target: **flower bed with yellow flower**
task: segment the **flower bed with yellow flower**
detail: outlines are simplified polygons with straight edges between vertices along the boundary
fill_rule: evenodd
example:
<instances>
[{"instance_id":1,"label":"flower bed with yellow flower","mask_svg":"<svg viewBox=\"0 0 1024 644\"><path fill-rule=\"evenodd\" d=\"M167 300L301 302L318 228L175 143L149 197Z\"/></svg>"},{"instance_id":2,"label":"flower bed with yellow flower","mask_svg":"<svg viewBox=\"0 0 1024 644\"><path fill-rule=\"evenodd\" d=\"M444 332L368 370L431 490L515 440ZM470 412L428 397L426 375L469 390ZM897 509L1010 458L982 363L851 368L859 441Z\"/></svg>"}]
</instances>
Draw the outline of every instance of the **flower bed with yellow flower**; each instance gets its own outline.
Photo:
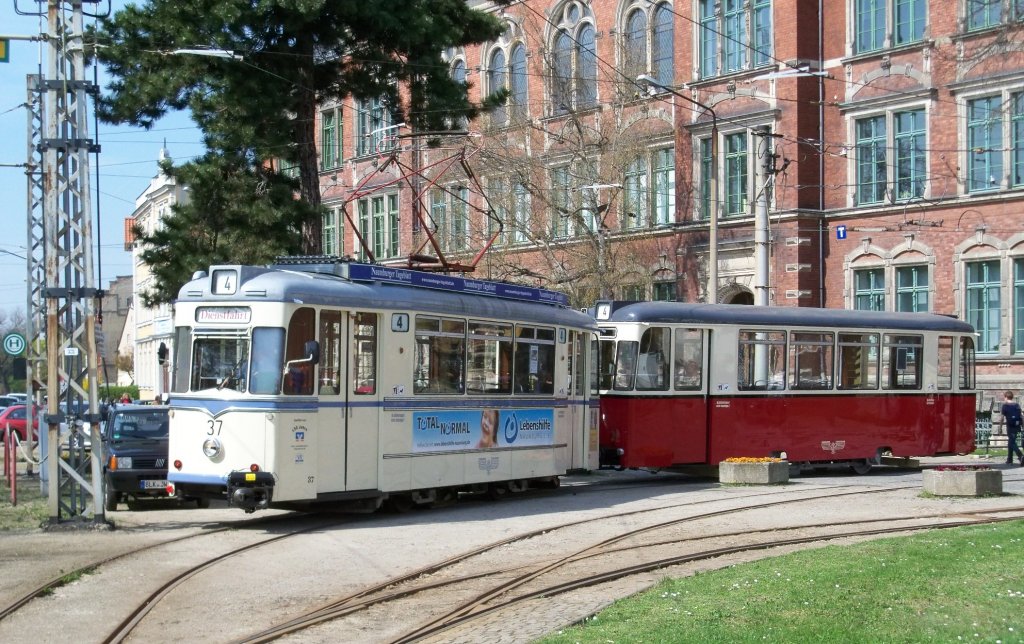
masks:
<instances>
[{"instance_id":1,"label":"flower bed with yellow flower","mask_svg":"<svg viewBox=\"0 0 1024 644\"><path fill-rule=\"evenodd\" d=\"M731 463L775 463L782 462L782 458L768 457L731 457L724 460L724 462Z\"/></svg>"}]
</instances>

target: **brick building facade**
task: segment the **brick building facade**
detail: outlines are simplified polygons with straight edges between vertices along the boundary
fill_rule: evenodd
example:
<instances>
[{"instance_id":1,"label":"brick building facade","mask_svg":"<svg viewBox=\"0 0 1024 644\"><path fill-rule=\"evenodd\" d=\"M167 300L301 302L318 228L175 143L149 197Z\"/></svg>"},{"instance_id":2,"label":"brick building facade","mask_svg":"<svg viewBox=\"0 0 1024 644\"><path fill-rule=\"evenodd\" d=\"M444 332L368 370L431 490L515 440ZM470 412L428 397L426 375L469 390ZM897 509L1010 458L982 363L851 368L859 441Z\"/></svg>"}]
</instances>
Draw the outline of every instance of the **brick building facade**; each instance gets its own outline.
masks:
<instances>
[{"instance_id":1,"label":"brick building facade","mask_svg":"<svg viewBox=\"0 0 1024 644\"><path fill-rule=\"evenodd\" d=\"M465 135L416 134L393 122L387 106L368 99L321 106L319 127L325 252L405 265L473 267L478 277L513 280L564 290L579 307L599 298L707 300L712 232L716 230L718 302L820 307L922 311L959 316L978 328L978 383L989 390L1024 387L1024 10L1017 0L847 0L825 3L815 0L564 0L526 1L501 9L482 1L470 4L502 15L508 28L498 41L445 53L452 74L467 81L474 100L504 89L506 105L464 126Z\"/></svg>"}]
</instances>

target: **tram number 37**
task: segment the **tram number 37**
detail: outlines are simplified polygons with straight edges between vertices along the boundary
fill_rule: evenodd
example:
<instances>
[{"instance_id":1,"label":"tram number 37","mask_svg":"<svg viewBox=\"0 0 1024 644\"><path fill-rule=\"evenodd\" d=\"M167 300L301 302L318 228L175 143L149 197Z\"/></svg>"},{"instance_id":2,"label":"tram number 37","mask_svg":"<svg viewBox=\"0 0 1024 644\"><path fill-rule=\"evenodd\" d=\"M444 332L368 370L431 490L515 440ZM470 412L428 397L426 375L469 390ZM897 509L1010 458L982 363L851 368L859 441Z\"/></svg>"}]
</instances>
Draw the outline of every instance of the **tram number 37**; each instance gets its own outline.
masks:
<instances>
[{"instance_id":1,"label":"tram number 37","mask_svg":"<svg viewBox=\"0 0 1024 644\"><path fill-rule=\"evenodd\" d=\"M214 420L212 419L208 421L209 428L207 434L213 436L220 436L223 422L222 420Z\"/></svg>"}]
</instances>

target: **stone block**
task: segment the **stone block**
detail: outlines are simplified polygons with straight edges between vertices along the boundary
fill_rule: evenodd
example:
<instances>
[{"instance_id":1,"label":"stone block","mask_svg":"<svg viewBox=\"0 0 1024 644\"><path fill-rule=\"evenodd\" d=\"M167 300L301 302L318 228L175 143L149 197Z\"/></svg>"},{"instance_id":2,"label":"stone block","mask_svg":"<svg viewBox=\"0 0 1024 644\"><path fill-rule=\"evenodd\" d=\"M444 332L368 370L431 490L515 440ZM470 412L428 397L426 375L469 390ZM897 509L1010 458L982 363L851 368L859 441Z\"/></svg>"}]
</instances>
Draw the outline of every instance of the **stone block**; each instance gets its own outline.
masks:
<instances>
[{"instance_id":1,"label":"stone block","mask_svg":"<svg viewBox=\"0 0 1024 644\"><path fill-rule=\"evenodd\" d=\"M933 470L923 471L924 491L937 496L973 496L996 495L1002 494L1002 472L998 470Z\"/></svg>"},{"instance_id":2,"label":"stone block","mask_svg":"<svg viewBox=\"0 0 1024 644\"><path fill-rule=\"evenodd\" d=\"M777 462L734 462L724 461L719 464L719 479L721 483L732 484L750 484L761 485L786 483L789 479L789 463L785 461Z\"/></svg>"}]
</instances>

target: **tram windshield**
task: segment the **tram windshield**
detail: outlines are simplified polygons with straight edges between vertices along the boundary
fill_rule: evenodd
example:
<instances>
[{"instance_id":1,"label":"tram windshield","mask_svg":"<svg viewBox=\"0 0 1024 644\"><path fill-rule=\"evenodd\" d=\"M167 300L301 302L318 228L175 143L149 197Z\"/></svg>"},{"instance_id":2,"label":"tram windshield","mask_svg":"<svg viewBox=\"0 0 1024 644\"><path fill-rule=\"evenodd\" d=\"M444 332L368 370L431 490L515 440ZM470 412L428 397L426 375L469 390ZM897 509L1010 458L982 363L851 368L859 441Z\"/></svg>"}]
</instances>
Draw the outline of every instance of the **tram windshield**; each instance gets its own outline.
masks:
<instances>
[{"instance_id":1,"label":"tram windshield","mask_svg":"<svg viewBox=\"0 0 1024 644\"><path fill-rule=\"evenodd\" d=\"M249 352L249 338L231 337L197 337L193 345L191 383L190 388L194 391L214 388L219 389L229 388L245 392Z\"/></svg>"},{"instance_id":2,"label":"tram windshield","mask_svg":"<svg viewBox=\"0 0 1024 644\"><path fill-rule=\"evenodd\" d=\"M190 377L190 389L194 391L207 389L232 390L257 394L278 394L281 390L283 364L284 328L255 328L252 333L251 348L252 362L250 371L250 339L243 336L198 336L193 341Z\"/></svg>"}]
</instances>

